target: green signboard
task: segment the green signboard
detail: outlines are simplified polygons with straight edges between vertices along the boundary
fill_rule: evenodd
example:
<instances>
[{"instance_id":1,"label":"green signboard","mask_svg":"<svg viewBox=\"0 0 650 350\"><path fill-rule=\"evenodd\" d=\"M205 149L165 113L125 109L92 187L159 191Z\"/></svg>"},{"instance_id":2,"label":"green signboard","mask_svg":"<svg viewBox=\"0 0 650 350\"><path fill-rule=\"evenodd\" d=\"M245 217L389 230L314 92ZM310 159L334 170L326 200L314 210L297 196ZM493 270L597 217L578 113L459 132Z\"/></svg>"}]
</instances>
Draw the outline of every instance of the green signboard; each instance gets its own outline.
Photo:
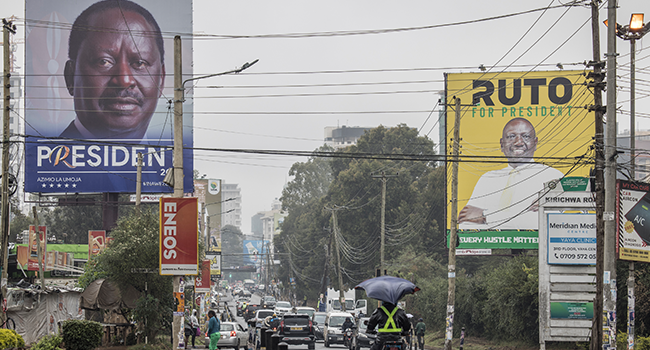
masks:
<instances>
[{"instance_id":1,"label":"green signboard","mask_svg":"<svg viewBox=\"0 0 650 350\"><path fill-rule=\"evenodd\" d=\"M594 313L593 306L593 302L551 302L551 318L560 319L592 319Z\"/></svg>"},{"instance_id":2,"label":"green signboard","mask_svg":"<svg viewBox=\"0 0 650 350\"><path fill-rule=\"evenodd\" d=\"M560 181L562 188L565 192L586 191L589 183L589 179L585 177L563 177Z\"/></svg>"},{"instance_id":3,"label":"green signboard","mask_svg":"<svg viewBox=\"0 0 650 350\"><path fill-rule=\"evenodd\" d=\"M457 249L538 249L538 231L534 230L504 230L502 231L459 231L458 234L459 243ZM448 236L449 239L449 231Z\"/></svg>"}]
</instances>

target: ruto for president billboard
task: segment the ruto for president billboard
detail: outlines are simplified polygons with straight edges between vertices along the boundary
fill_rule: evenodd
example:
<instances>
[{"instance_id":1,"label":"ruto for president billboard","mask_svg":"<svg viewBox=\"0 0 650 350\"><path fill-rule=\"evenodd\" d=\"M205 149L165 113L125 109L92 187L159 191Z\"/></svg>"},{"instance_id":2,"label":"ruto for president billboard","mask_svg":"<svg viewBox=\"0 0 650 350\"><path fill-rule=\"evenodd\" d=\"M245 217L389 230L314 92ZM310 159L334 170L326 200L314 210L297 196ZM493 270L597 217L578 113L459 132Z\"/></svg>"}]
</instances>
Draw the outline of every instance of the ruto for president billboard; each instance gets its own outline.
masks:
<instances>
[{"instance_id":1,"label":"ruto for president billboard","mask_svg":"<svg viewBox=\"0 0 650 350\"><path fill-rule=\"evenodd\" d=\"M460 98L460 156L458 176L458 223L460 236L489 231L538 230L537 200L539 191L544 189L544 183L567 176L588 176L591 166L584 157L590 156L594 133L594 114L584 108L593 104L593 93L587 89L584 71L542 71L536 72L470 73L446 74L446 128L448 183L447 198L451 204L451 165L452 139L455 123L455 98ZM447 209L447 227L450 227L450 204Z\"/></svg>"}]
</instances>

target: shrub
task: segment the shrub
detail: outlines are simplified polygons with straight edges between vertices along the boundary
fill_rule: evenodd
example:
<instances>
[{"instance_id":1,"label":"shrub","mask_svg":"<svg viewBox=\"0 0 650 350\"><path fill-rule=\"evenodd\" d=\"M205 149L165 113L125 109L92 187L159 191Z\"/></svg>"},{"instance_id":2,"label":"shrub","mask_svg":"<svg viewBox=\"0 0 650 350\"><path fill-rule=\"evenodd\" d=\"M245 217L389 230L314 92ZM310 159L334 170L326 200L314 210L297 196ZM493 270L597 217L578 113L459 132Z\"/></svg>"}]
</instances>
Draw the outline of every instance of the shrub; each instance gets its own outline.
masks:
<instances>
[{"instance_id":1,"label":"shrub","mask_svg":"<svg viewBox=\"0 0 650 350\"><path fill-rule=\"evenodd\" d=\"M36 344L31 346L31 350L62 350L61 345L63 341L62 337L58 335L50 335L40 338Z\"/></svg>"},{"instance_id":2,"label":"shrub","mask_svg":"<svg viewBox=\"0 0 650 350\"><path fill-rule=\"evenodd\" d=\"M19 347L24 347L25 343L22 337L17 333L13 330L5 329L0 329L0 349L14 348Z\"/></svg>"},{"instance_id":3,"label":"shrub","mask_svg":"<svg viewBox=\"0 0 650 350\"><path fill-rule=\"evenodd\" d=\"M83 320L67 320L62 325L62 335L66 350L91 350L101 345L103 332L103 328L99 322Z\"/></svg>"}]
</instances>

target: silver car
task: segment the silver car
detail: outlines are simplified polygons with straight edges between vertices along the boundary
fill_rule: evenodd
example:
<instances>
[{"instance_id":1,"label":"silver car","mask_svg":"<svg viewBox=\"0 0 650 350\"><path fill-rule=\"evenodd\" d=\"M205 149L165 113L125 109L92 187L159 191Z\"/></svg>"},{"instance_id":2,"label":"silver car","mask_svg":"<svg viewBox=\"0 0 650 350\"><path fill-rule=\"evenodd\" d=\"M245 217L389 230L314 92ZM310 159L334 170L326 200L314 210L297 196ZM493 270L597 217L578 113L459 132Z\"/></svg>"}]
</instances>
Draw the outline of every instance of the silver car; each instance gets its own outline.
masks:
<instances>
[{"instance_id":1,"label":"silver car","mask_svg":"<svg viewBox=\"0 0 650 350\"><path fill-rule=\"evenodd\" d=\"M231 347L237 350L241 347L245 349L247 344L249 335L247 329L245 329L239 324L235 322L221 322L220 332L221 336L217 344L218 348ZM204 339L204 341L206 348L209 348L210 338L206 336Z\"/></svg>"},{"instance_id":2,"label":"silver car","mask_svg":"<svg viewBox=\"0 0 650 350\"><path fill-rule=\"evenodd\" d=\"M284 301L277 301L274 309L277 315L280 316L286 313L287 313L291 312L292 308L292 306L290 302Z\"/></svg>"}]
</instances>

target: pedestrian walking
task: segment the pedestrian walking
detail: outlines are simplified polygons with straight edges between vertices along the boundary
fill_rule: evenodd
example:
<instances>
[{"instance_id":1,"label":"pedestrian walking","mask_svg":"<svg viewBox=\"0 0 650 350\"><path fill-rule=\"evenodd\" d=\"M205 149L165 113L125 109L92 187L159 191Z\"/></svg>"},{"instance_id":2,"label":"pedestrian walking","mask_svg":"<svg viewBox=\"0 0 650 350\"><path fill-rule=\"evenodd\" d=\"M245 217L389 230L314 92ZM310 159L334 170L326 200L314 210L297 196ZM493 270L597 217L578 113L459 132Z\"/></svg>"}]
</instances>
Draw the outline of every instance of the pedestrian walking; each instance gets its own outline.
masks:
<instances>
[{"instance_id":1,"label":"pedestrian walking","mask_svg":"<svg viewBox=\"0 0 650 350\"><path fill-rule=\"evenodd\" d=\"M208 336L210 340L209 347L210 350L216 350L218 341L220 338L220 320L216 317L216 313L211 309L208 313L209 318L208 329Z\"/></svg>"},{"instance_id":2,"label":"pedestrian walking","mask_svg":"<svg viewBox=\"0 0 650 350\"><path fill-rule=\"evenodd\" d=\"M415 330L415 334L417 338L418 344L418 349L420 350L424 350L424 337L426 329L426 326L422 318L419 318L418 322L416 325Z\"/></svg>"}]
</instances>

